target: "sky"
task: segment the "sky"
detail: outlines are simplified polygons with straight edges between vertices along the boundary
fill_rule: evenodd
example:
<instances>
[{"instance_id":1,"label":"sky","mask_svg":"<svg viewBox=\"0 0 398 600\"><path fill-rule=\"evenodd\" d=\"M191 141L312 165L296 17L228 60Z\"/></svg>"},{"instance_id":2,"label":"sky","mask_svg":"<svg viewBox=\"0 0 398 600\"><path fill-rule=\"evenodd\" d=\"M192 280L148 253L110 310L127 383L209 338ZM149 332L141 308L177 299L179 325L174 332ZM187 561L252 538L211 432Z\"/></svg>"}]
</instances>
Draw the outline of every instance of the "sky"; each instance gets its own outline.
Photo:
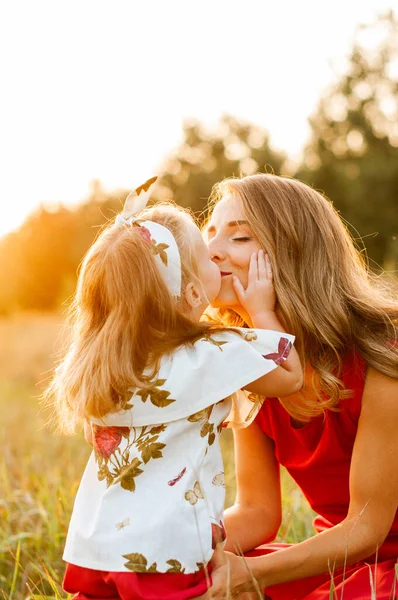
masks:
<instances>
[{"instance_id":1,"label":"sky","mask_svg":"<svg viewBox=\"0 0 398 600\"><path fill-rule=\"evenodd\" d=\"M287 151L292 158L298 158L309 133L307 120L324 90L344 69L358 23L371 23L379 12L396 6L395 0L272 0L94 0L5 0L0 5L0 167L1 235L19 226L30 212L42 204L75 204L87 197L93 179L100 179L106 190L133 188L158 172L164 159L181 142L183 121L194 117L210 128L216 126L221 115L229 114L268 129L273 147Z\"/></svg>"}]
</instances>

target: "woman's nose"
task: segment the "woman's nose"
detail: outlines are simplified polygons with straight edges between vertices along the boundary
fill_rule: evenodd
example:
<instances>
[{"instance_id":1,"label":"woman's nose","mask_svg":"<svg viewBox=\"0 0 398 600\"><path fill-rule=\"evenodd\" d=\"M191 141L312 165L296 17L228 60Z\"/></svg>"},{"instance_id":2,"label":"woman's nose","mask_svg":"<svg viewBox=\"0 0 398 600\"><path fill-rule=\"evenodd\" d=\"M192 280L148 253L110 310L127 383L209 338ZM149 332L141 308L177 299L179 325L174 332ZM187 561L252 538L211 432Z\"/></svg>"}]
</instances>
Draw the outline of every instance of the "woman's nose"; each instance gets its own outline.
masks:
<instances>
[{"instance_id":1,"label":"woman's nose","mask_svg":"<svg viewBox=\"0 0 398 600\"><path fill-rule=\"evenodd\" d=\"M225 257L225 253L222 248L221 248L219 243L217 243L215 239L208 241L208 249L211 260L215 262L222 261Z\"/></svg>"}]
</instances>

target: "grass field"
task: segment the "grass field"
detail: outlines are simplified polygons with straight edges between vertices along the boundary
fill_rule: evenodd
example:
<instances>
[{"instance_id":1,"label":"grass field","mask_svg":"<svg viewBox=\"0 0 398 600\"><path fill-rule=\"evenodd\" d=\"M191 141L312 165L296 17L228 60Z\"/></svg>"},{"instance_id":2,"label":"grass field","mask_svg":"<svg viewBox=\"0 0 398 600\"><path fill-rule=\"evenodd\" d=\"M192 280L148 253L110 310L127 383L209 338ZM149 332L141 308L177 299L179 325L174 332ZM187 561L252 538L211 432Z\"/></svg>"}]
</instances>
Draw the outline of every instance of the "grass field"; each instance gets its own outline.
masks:
<instances>
[{"instance_id":1,"label":"grass field","mask_svg":"<svg viewBox=\"0 0 398 600\"><path fill-rule=\"evenodd\" d=\"M0 465L0 599L15 600L68 598L61 588L64 565L61 556L73 501L83 469L91 450L81 435L70 438L57 437L46 425L49 416L40 410L38 398L54 362L54 356L61 343L62 317L54 315L20 315L12 319L0 319L0 441L3 455ZM285 541L298 541L312 534L312 513L299 490L287 475L283 473L284 516L278 539ZM233 503L235 491L233 451L230 432L223 432L223 452L226 465L227 485L227 506Z\"/></svg>"}]
</instances>

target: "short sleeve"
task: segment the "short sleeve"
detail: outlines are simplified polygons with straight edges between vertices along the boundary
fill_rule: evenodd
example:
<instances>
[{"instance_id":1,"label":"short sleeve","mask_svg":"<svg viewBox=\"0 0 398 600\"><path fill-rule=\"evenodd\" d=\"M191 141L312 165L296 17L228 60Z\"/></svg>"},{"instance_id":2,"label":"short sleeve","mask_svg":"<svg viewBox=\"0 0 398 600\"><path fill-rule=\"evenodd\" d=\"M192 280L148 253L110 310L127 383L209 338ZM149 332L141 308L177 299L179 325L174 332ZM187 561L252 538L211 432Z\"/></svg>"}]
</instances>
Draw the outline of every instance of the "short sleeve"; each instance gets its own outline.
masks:
<instances>
[{"instance_id":1,"label":"short sleeve","mask_svg":"<svg viewBox=\"0 0 398 600\"><path fill-rule=\"evenodd\" d=\"M184 346L162 359L160 369L152 387L145 390L135 390L129 402L128 410L106 416L106 423L114 425L141 426L168 422L187 417L227 398L245 386L275 369L288 356L295 336L270 330L248 329L241 328L237 333L228 330L215 333L209 332L193 344ZM254 405L249 399L245 399L249 404ZM249 416L246 409L245 419Z\"/></svg>"},{"instance_id":2,"label":"short sleeve","mask_svg":"<svg viewBox=\"0 0 398 600\"><path fill-rule=\"evenodd\" d=\"M224 426L229 428L240 429L248 427L252 423L259 412L264 401L265 397L243 390L239 390L231 395L231 409L224 422Z\"/></svg>"}]
</instances>

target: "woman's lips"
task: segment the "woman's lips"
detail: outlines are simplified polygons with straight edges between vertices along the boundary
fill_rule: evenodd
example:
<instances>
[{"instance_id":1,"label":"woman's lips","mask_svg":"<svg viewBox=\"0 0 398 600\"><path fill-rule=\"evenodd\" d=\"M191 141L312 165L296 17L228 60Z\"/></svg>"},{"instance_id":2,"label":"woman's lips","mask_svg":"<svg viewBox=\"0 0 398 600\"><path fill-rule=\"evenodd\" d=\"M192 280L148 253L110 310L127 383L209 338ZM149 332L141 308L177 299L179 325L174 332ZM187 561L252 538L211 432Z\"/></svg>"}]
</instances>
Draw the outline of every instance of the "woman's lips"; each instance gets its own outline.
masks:
<instances>
[{"instance_id":1,"label":"woman's lips","mask_svg":"<svg viewBox=\"0 0 398 600\"><path fill-rule=\"evenodd\" d=\"M231 272L226 272L220 271L221 277L226 277L232 274Z\"/></svg>"}]
</instances>

